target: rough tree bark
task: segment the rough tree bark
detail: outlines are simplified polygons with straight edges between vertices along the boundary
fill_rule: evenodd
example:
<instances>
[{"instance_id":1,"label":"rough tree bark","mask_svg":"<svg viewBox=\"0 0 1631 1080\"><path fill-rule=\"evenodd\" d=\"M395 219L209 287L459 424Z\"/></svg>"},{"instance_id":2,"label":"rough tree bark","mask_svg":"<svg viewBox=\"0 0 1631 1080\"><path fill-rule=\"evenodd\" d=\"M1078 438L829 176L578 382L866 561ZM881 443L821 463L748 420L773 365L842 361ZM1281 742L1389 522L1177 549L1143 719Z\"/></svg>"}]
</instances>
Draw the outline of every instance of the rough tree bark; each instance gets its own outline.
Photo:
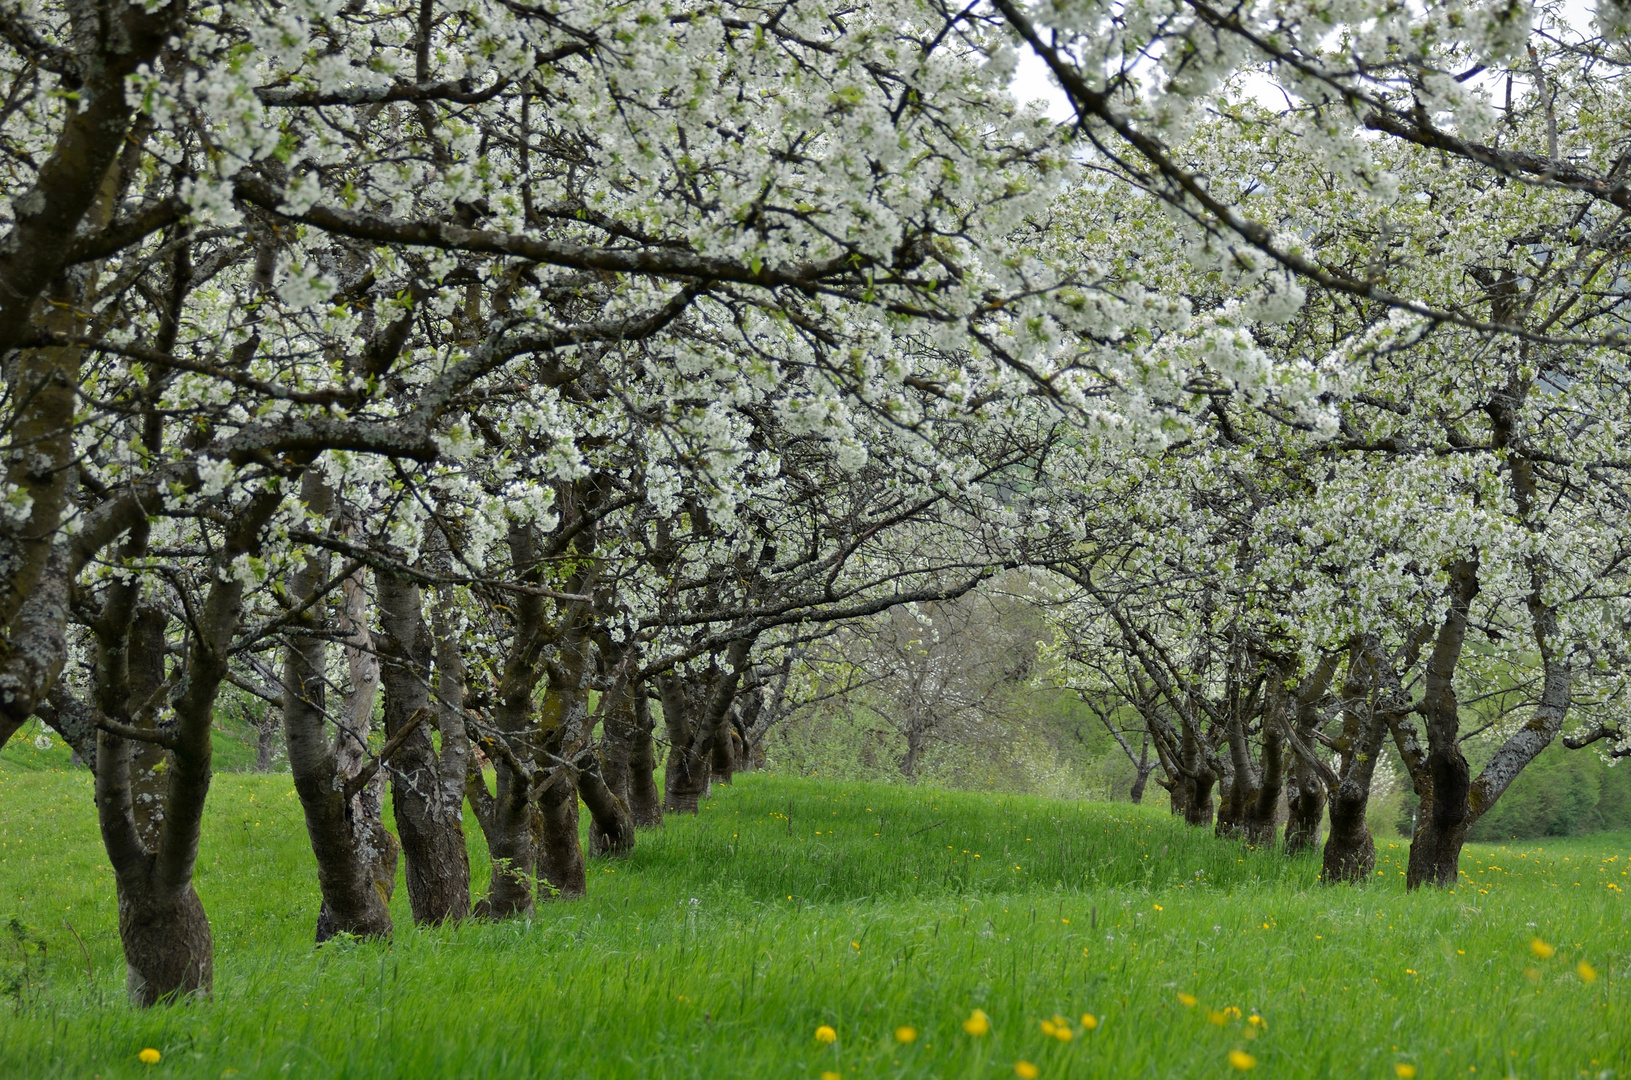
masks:
<instances>
[{"instance_id":1,"label":"rough tree bark","mask_svg":"<svg viewBox=\"0 0 1631 1080\"><path fill-rule=\"evenodd\" d=\"M636 828L653 828L663 826L662 802L655 778L656 765L655 722L650 713L649 695L643 683L636 683L631 686L630 694L634 707L634 725L632 730L629 758L629 804Z\"/></svg>"},{"instance_id":2,"label":"rough tree bark","mask_svg":"<svg viewBox=\"0 0 1631 1080\"><path fill-rule=\"evenodd\" d=\"M98 636L97 691L104 712L95 761L97 818L115 876L121 942L127 962L127 988L134 1004L144 1007L194 994L209 995L213 985L213 947L210 926L192 881L206 796L211 780L211 727L215 702L227 672L230 648L240 622L244 585L229 568L238 555L258 550L261 531L281 500L275 491L259 495L228 531L218 555L208 594L195 619L179 679L168 699L174 719L166 724L138 723L151 715L152 695L139 702L130 692L128 645L141 583L136 577L111 583L94 631ZM153 815L157 828L145 834L137 814L131 780L131 739L155 744L170 752L160 813ZM123 550L131 559L146 548L146 522L135 527Z\"/></svg>"},{"instance_id":3,"label":"rough tree bark","mask_svg":"<svg viewBox=\"0 0 1631 1080\"><path fill-rule=\"evenodd\" d=\"M285 644L282 695L286 745L295 788L300 799L315 860L322 901L315 936L320 943L341 932L366 938L388 936L393 929L388 904L395 877L396 845L384 831L358 815L358 789L347 783L334 742L325 729L326 712L327 622L323 591L328 587L329 557L321 549L309 547L303 563L288 583L291 606L305 609L291 621ZM320 475L310 471L303 476L301 496L309 510L321 518L329 517L333 497Z\"/></svg>"},{"instance_id":4,"label":"rough tree bark","mask_svg":"<svg viewBox=\"0 0 1631 1080\"><path fill-rule=\"evenodd\" d=\"M696 813L711 788L713 741L720 736L754 642L751 636L734 640L726 647L724 661L716 675L701 687L693 686L672 673L661 676L665 723L669 733L670 748L665 776L664 811L671 813Z\"/></svg>"},{"instance_id":5,"label":"rough tree bark","mask_svg":"<svg viewBox=\"0 0 1631 1080\"><path fill-rule=\"evenodd\" d=\"M491 870L487 896L474 909L481 917L506 918L531 912L535 902L534 887L542 822L531 790L536 769L524 747L532 741L533 694L543 674L544 651L548 636L542 597L533 592L516 596L512 604L514 635L501 672L492 711L492 733L480 739L495 771L494 789L489 793L484 776L471 768L469 793L488 842ZM514 575L530 583L538 580L539 548L533 527L512 521L507 534Z\"/></svg>"},{"instance_id":6,"label":"rough tree bark","mask_svg":"<svg viewBox=\"0 0 1631 1080\"><path fill-rule=\"evenodd\" d=\"M415 923L432 925L466 918L470 910L470 872L462 821L468 746L462 723L442 726L442 747L439 755L431 735L445 709L432 708L430 683L434 643L423 616L423 597L418 583L383 571L375 576L382 632L379 640L386 740L395 748L389 762L393 808L406 868L406 884Z\"/></svg>"},{"instance_id":7,"label":"rough tree bark","mask_svg":"<svg viewBox=\"0 0 1631 1080\"><path fill-rule=\"evenodd\" d=\"M603 740L599 758L583 753L575 764L579 771L578 788L591 816L589 834L591 854L621 854L633 849L635 842L635 823L630 805L631 775L630 759L636 721L634 700L625 674L607 693L602 722ZM614 650L602 648L605 656L612 657Z\"/></svg>"},{"instance_id":8,"label":"rough tree bark","mask_svg":"<svg viewBox=\"0 0 1631 1080\"><path fill-rule=\"evenodd\" d=\"M1459 854L1470 822L1468 800L1471 788L1470 770L1459 744L1459 712L1452 679L1464 645L1470 605L1479 590L1477 558L1457 560L1450 568L1450 603L1427 663L1419 711L1424 715L1428 749L1411 769L1421 807L1410 849L1407 867L1407 888L1413 889L1425 884L1453 887L1458 878ZM1402 716L1395 726L1396 732L1409 721ZM1405 744L1399 748L1411 764Z\"/></svg>"},{"instance_id":9,"label":"rough tree bark","mask_svg":"<svg viewBox=\"0 0 1631 1080\"><path fill-rule=\"evenodd\" d=\"M1290 856L1317 846L1328 794L1327 784L1313 757L1311 747L1322 718L1320 703L1325 696L1340 660L1339 654L1331 653L1323 658L1298 686L1293 700L1295 716L1285 716L1284 721L1295 728L1288 728L1288 741L1292 755L1287 784L1287 803L1288 813L1285 836L1285 852Z\"/></svg>"}]
</instances>

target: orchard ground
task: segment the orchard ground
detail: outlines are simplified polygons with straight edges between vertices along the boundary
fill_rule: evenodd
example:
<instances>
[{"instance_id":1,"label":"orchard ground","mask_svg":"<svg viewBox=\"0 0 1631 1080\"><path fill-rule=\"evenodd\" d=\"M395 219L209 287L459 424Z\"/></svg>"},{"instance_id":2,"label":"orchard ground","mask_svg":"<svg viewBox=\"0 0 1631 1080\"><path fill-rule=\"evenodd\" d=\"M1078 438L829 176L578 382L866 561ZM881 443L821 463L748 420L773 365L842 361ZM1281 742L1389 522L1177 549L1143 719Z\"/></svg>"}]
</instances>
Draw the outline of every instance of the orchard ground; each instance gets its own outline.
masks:
<instances>
[{"instance_id":1,"label":"orchard ground","mask_svg":"<svg viewBox=\"0 0 1631 1080\"><path fill-rule=\"evenodd\" d=\"M414 929L400 884L392 904L398 927L393 942L311 944L318 896L299 806L287 777L222 772L212 788L197 882L216 934L215 1000L139 1013L126 1007L111 876L98 841L88 773L68 769L64 753L13 740L0 757L0 991L0 1077L651 1077L1015 1077L1113 1077L1271 1076L1276 1077L1631 1077L1630 835L1467 848L1462 885L1452 892L1403 891L1404 842L1382 838L1378 874L1367 887L1319 887L1317 856L1289 859L1185 828L1161 809L745 775L717 791L698 817L672 819L623 860L591 860L588 899L542 906L530 921ZM471 821L472 865L485 882L485 853ZM964 1030L974 1009L990 1017L986 1035Z\"/></svg>"}]
</instances>

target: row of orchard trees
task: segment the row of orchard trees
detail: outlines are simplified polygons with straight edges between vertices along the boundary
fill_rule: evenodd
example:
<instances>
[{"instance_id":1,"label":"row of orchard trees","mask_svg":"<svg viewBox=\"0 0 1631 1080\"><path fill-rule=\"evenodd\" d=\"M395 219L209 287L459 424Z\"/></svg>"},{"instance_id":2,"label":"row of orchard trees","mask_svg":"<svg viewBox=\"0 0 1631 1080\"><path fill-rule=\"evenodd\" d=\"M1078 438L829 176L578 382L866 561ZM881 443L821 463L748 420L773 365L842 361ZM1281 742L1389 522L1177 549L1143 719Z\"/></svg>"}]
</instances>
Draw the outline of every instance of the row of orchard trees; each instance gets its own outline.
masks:
<instances>
[{"instance_id":1,"label":"row of orchard trees","mask_svg":"<svg viewBox=\"0 0 1631 1080\"><path fill-rule=\"evenodd\" d=\"M1196 173L1250 189L1252 212L1317 256L1322 272L1420 299L1461 319L1414 321L1365 296L1310 279L1306 302L1277 319L1236 323L1280 363L1326 350L1357 358L1332 374L1332 411L1312 426L1225 393L1193 398L1183 434L1157 454L1098 453L1072 488L1073 541L1046 559L1065 581L1053 648L1062 681L1118 708L1155 749L1159 781L1188 822L1271 843L1283 799L1286 851L1323 844L1324 880L1359 881L1373 874L1376 851L1365 820L1377 763L1396 753L1419 800L1406 881L1453 887L1466 832L1553 739L1619 757L1631 752L1621 723L1631 611L1626 444L1631 392L1621 336L1627 312L1627 192L1616 180L1600 190L1576 185L1577 169L1624 169L1627 98L1599 78L1624 52L1551 21L1514 71L1463 66L1497 98L1472 154L1439 152L1472 140L1432 137L1376 115L1367 126L1408 136L1374 145L1362 184L1339 185L1254 102L1234 102L1198 126L1192 152ZM1215 278L1196 286L1193 266L1150 268L1177 291L1210 288L1219 312L1235 302ZM1479 735L1493 750L1475 773L1462 747ZM1378 200L1356 192L1383 177L1391 192ZM1090 197L1079 212L1094 218L1107 212Z\"/></svg>"},{"instance_id":2,"label":"row of orchard trees","mask_svg":"<svg viewBox=\"0 0 1631 1080\"><path fill-rule=\"evenodd\" d=\"M1286 744L1322 779L1318 717L1286 724L1292 687L1317 710L1340 663L1372 709L1354 722L1395 731L1432 798L1436 851L1459 842L1453 673L1469 623L1513 636L1525 612L1550 696L1509 767L1557 732L1574 682L1614 673L1615 463L1620 173L1619 37L1563 42L1517 4L1219 10L1201 2L942 6L932 0L576 3L64 0L2 10L0 329L8 457L0 508L0 740L40 714L90 761L135 1001L210 989L210 925L192 885L218 695L228 683L277 705L318 874L318 936L384 934L399 859L416 921L510 916L586 888L576 818L587 806L597 847L624 850L664 810L692 810L758 719L806 630L961 594L1005 566L1045 566L1081 590L1066 622L1082 655L1115 641L1181 719L1149 721L1199 808L1205 777L1233 767L1231 796L1268 784ZM1006 89L1018 48L1047 63L1078 112L1063 128L1014 106ZM462 829L466 800L493 856L476 906ZM1398 690L1421 655L1430 667L1418 737ZM1399 508L1353 522L1368 485ZM1239 81L1280 84L1287 106L1273 111ZM1503 113L1488 106L1503 78L1519 87ZM665 791L653 783L657 742L666 743Z\"/></svg>"}]
</instances>

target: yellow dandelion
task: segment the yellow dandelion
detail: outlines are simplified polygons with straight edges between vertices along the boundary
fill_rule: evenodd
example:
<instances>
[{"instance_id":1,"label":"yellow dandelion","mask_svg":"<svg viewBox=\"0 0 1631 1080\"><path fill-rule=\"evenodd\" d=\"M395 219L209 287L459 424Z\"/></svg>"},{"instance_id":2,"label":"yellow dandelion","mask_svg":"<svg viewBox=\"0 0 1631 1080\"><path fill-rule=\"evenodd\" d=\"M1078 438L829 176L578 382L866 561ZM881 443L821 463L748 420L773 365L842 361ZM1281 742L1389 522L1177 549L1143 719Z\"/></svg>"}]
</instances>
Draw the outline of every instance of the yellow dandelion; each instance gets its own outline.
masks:
<instances>
[{"instance_id":1,"label":"yellow dandelion","mask_svg":"<svg viewBox=\"0 0 1631 1080\"><path fill-rule=\"evenodd\" d=\"M1081 1018L1081 1023L1084 1029L1088 1031L1095 1030L1099 1025L1098 1018L1092 1014L1083 1014Z\"/></svg>"},{"instance_id":2,"label":"yellow dandelion","mask_svg":"<svg viewBox=\"0 0 1631 1080\"><path fill-rule=\"evenodd\" d=\"M1187 1007L1194 1007L1198 1002L1198 998L1194 995L1187 993L1180 992L1177 997L1181 1004Z\"/></svg>"},{"instance_id":3,"label":"yellow dandelion","mask_svg":"<svg viewBox=\"0 0 1631 1080\"><path fill-rule=\"evenodd\" d=\"M1035 1080L1039 1075L1039 1070L1037 1066L1025 1060L1022 1060L1015 1063L1014 1070L1017 1076L1024 1080Z\"/></svg>"},{"instance_id":4,"label":"yellow dandelion","mask_svg":"<svg viewBox=\"0 0 1631 1080\"><path fill-rule=\"evenodd\" d=\"M1597 970L1587 961L1583 959L1576 965L1576 973L1583 981L1589 984L1595 981L1597 977Z\"/></svg>"},{"instance_id":5,"label":"yellow dandelion","mask_svg":"<svg viewBox=\"0 0 1631 1080\"><path fill-rule=\"evenodd\" d=\"M1233 1006L1228 1006L1223 1011L1225 1016L1230 1019L1239 1019L1242 1014L1241 1010L1237 1007Z\"/></svg>"},{"instance_id":6,"label":"yellow dandelion","mask_svg":"<svg viewBox=\"0 0 1631 1080\"><path fill-rule=\"evenodd\" d=\"M825 1024L818 1027L815 1032L815 1037L817 1041L829 1044L835 1042L837 1038L837 1033L834 1027Z\"/></svg>"},{"instance_id":7,"label":"yellow dandelion","mask_svg":"<svg viewBox=\"0 0 1631 1080\"><path fill-rule=\"evenodd\" d=\"M980 1009L975 1009L963 1023L964 1031L973 1036L983 1036L989 1033L991 1027L989 1017Z\"/></svg>"},{"instance_id":8,"label":"yellow dandelion","mask_svg":"<svg viewBox=\"0 0 1631 1080\"><path fill-rule=\"evenodd\" d=\"M1220 1011L1209 1011L1207 1015L1208 1022L1218 1026L1222 1026L1226 1024L1228 1020L1227 1013Z\"/></svg>"},{"instance_id":9,"label":"yellow dandelion","mask_svg":"<svg viewBox=\"0 0 1631 1080\"><path fill-rule=\"evenodd\" d=\"M1542 939L1536 937L1531 941L1530 946L1531 951L1537 958L1544 959L1550 959L1556 952L1555 947L1551 945Z\"/></svg>"},{"instance_id":10,"label":"yellow dandelion","mask_svg":"<svg viewBox=\"0 0 1631 1080\"><path fill-rule=\"evenodd\" d=\"M1254 1013L1246 1019L1248 1019L1248 1023L1254 1027L1266 1027L1266 1022L1258 1013Z\"/></svg>"},{"instance_id":11,"label":"yellow dandelion","mask_svg":"<svg viewBox=\"0 0 1631 1080\"><path fill-rule=\"evenodd\" d=\"M143 1063L149 1065L157 1064L161 1059L161 1054L157 1049L149 1047L141 1050L136 1057Z\"/></svg>"},{"instance_id":12,"label":"yellow dandelion","mask_svg":"<svg viewBox=\"0 0 1631 1080\"><path fill-rule=\"evenodd\" d=\"M1255 1057L1239 1049L1229 1051L1228 1058L1229 1063L1236 1071L1246 1071L1254 1068L1258 1062Z\"/></svg>"},{"instance_id":13,"label":"yellow dandelion","mask_svg":"<svg viewBox=\"0 0 1631 1080\"><path fill-rule=\"evenodd\" d=\"M1072 1040L1074 1034L1067 1019L1056 1014L1052 1019L1052 1036L1062 1042L1067 1042Z\"/></svg>"},{"instance_id":14,"label":"yellow dandelion","mask_svg":"<svg viewBox=\"0 0 1631 1080\"><path fill-rule=\"evenodd\" d=\"M1394 1066L1395 1075L1401 1080L1412 1080L1416 1076L1418 1071L1416 1066L1410 1063L1400 1062Z\"/></svg>"},{"instance_id":15,"label":"yellow dandelion","mask_svg":"<svg viewBox=\"0 0 1631 1080\"><path fill-rule=\"evenodd\" d=\"M1053 1022L1049 1020L1044 1020L1040 1022L1040 1029L1043 1034L1051 1037L1055 1035L1057 1029Z\"/></svg>"},{"instance_id":16,"label":"yellow dandelion","mask_svg":"<svg viewBox=\"0 0 1631 1080\"><path fill-rule=\"evenodd\" d=\"M918 1036L917 1030L914 1027L907 1025L895 1028L894 1036L897 1042L905 1044L914 1042Z\"/></svg>"},{"instance_id":17,"label":"yellow dandelion","mask_svg":"<svg viewBox=\"0 0 1631 1080\"><path fill-rule=\"evenodd\" d=\"M838 1072L832 1071L825 1071L820 1075L820 1080L842 1080L841 1076Z\"/></svg>"}]
</instances>

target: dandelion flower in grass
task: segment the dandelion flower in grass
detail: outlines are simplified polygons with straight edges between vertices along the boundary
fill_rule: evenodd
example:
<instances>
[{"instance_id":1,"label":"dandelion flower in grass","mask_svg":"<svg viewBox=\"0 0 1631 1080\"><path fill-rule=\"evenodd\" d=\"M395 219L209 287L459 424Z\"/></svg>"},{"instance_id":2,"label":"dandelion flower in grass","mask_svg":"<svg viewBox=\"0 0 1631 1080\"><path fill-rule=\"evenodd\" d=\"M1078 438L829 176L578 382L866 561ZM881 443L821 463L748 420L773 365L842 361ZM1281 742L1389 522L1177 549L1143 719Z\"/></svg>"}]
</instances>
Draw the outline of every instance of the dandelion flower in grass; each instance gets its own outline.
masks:
<instances>
[{"instance_id":1,"label":"dandelion flower in grass","mask_svg":"<svg viewBox=\"0 0 1631 1080\"><path fill-rule=\"evenodd\" d=\"M820 1080L841 1080L841 1074L834 1071L825 1071L820 1074Z\"/></svg>"},{"instance_id":2,"label":"dandelion flower in grass","mask_svg":"<svg viewBox=\"0 0 1631 1080\"><path fill-rule=\"evenodd\" d=\"M1583 959L1576 965L1576 973L1583 981L1589 984L1595 981L1597 977L1597 970L1587 961Z\"/></svg>"},{"instance_id":3,"label":"dandelion flower in grass","mask_svg":"<svg viewBox=\"0 0 1631 1080\"><path fill-rule=\"evenodd\" d=\"M1036 1065L1024 1060L1015 1063L1014 1070L1017 1076L1024 1080L1035 1080L1039 1075L1039 1069Z\"/></svg>"},{"instance_id":4,"label":"dandelion flower in grass","mask_svg":"<svg viewBox=\"0 0 1631 1080\"><path fill-rule=\"evenodd\" d=\"M140 1062L149 1065L157 1064L161 1059L161 1054L157 1049L149 1047L141 1050L137 1056Z\"/></svg>"},{"instance_id":5,"label":"dandelion flower in grass","mask_svg":"<svg viewBox=\"0 0 1631 1080\"><path fill-rule=\"evenodd\" d=\"M1555 947L1540 938L1536 937L1531 941L1530 946L1531 951L1537 958L1544 959L1550 959L1556 952Z\"/></svg>"},{"instance_id":6,"label":"dandelion flower in grass","mask_svg":"<svg viewBox=\"0 0 1631 1080\"><path fill-rule=\"evenodd\" d=\"M1401 1080L1413 1080L1417 1075L1418 1070L1416 1066L1410 1063L1400 1062L1394 1066L1395 1075Z\"/></svg>"},{"instance_id":7,"label":"dandelion flower in grass","mask_svg":"<svg viewBox=\"0 0 1631 1080\"><path fill-rule=\"evenodd\" d=\"M815 1032L815 1037L817 1041L828 1044L835 1042L837 1038L837 1033L834 1027L825 1024L818 1027Z\"/></svg>"},{"instance_id":8,"label":"dandelion flower in grass","mask_svg":"<svg viewBox=\"0 0 1631 1080\"><path fill-rule=\"evenodd\" d=\"M1081 1023L1083 1028L1088 1031L1094 1030L1100 1025L1097 1017L1092 1014L1083 1014L1081 1018Z\"/></svg>"},{"instance_id":9,"label":"dandelion flower in grass","mask_svg":"<svg viewBox=\"0 0 1631 1080\"><path fill-rule=\"evenodd\" d=\"M1050 1020L1044 1020L1040 1022L1040 1029L1043 1034L1051 1037L1055 1035L1057 1029L1055 1024Z\"/></svg>"},{"instance_id":10,"label":"dandelion flower in grass","mask_svg":"<svg viewBox=\"0 0 1631 1080\"><path fill-rule=\"evenodd\" d=\"M975 1009L963 1023L964 1031L973 1036L983 1036L989 1033L991 1025L988 1015L981 1009Z\"/></svg>"},{"instance_id":11,"label":"dandelion flower in grass","mask_svg":"<svg viewBox=\"0 0 1631 1080\"><path fill-rule=\"evenodd\" d=\"M1246 1071L1254 1068L1258 1062L1255 1057L1239 1049L1229 1051L1228 1058L1229 1063L1236 1071Z\"/></svg>"},{"instance_id":12,"label":"dandelion flower in grass","mask_svg":"<svg viewBox=\"0 0 1631 1080\"><path fill-rule=\"evenodd\" d=\"M1194 995L1188 993L1180 992L1177 996L1180 1003L1186 1007L1194 1007L1198 1002L1198 998Z\"/></svg>"},{"instance_id":13,"label":"dandelion flower in grass","mask_svg":"<svg viewBox=\"0 0 1631 1080\"><path fill-rule=\"evenodd\" d=\"M1224 1015L1229 1019L1239 1019L1242 1014L1241 1010L1235 1006L1228 1006L1223 1011Z\"/></svg>"},{"instance_id":14,"label":"dandelion flower in grass","mask_svg":"<svg viewBox=\"0 0 1631 1080\"><path fill-rule=\"evenodd\" d=\"M918 1031L913 1027L906 1024L895 1029L894 1036L897 1042L904 1044L908 1044L914 1042L918 1036Z\"/></svg>"},{"instance_id":15,"label":"dandelion flower in grass","mask_svg":"<svg viewBox=\"0 0 1631 1080\"><path fill-rule=\"evenodd\" d=\"M1249 1024L1255 1027L1266 1027L1266 1021L1258 1014L1254 1012L1247 1019Z\"/></svg>"},{"instance_id":16,"label":"dandelion flower in grass","mask_svg":"<svg viewBox=\"0 0 1631 1080\"><path fill-rule=\"evenodd\" d=\"M1222 1026L1226 1024L1228 1020L1227 1012L1217 1011L1209 1011L1207 1015L1208 1021L1217 1026Z\"/></svg>"}]
</instances>

